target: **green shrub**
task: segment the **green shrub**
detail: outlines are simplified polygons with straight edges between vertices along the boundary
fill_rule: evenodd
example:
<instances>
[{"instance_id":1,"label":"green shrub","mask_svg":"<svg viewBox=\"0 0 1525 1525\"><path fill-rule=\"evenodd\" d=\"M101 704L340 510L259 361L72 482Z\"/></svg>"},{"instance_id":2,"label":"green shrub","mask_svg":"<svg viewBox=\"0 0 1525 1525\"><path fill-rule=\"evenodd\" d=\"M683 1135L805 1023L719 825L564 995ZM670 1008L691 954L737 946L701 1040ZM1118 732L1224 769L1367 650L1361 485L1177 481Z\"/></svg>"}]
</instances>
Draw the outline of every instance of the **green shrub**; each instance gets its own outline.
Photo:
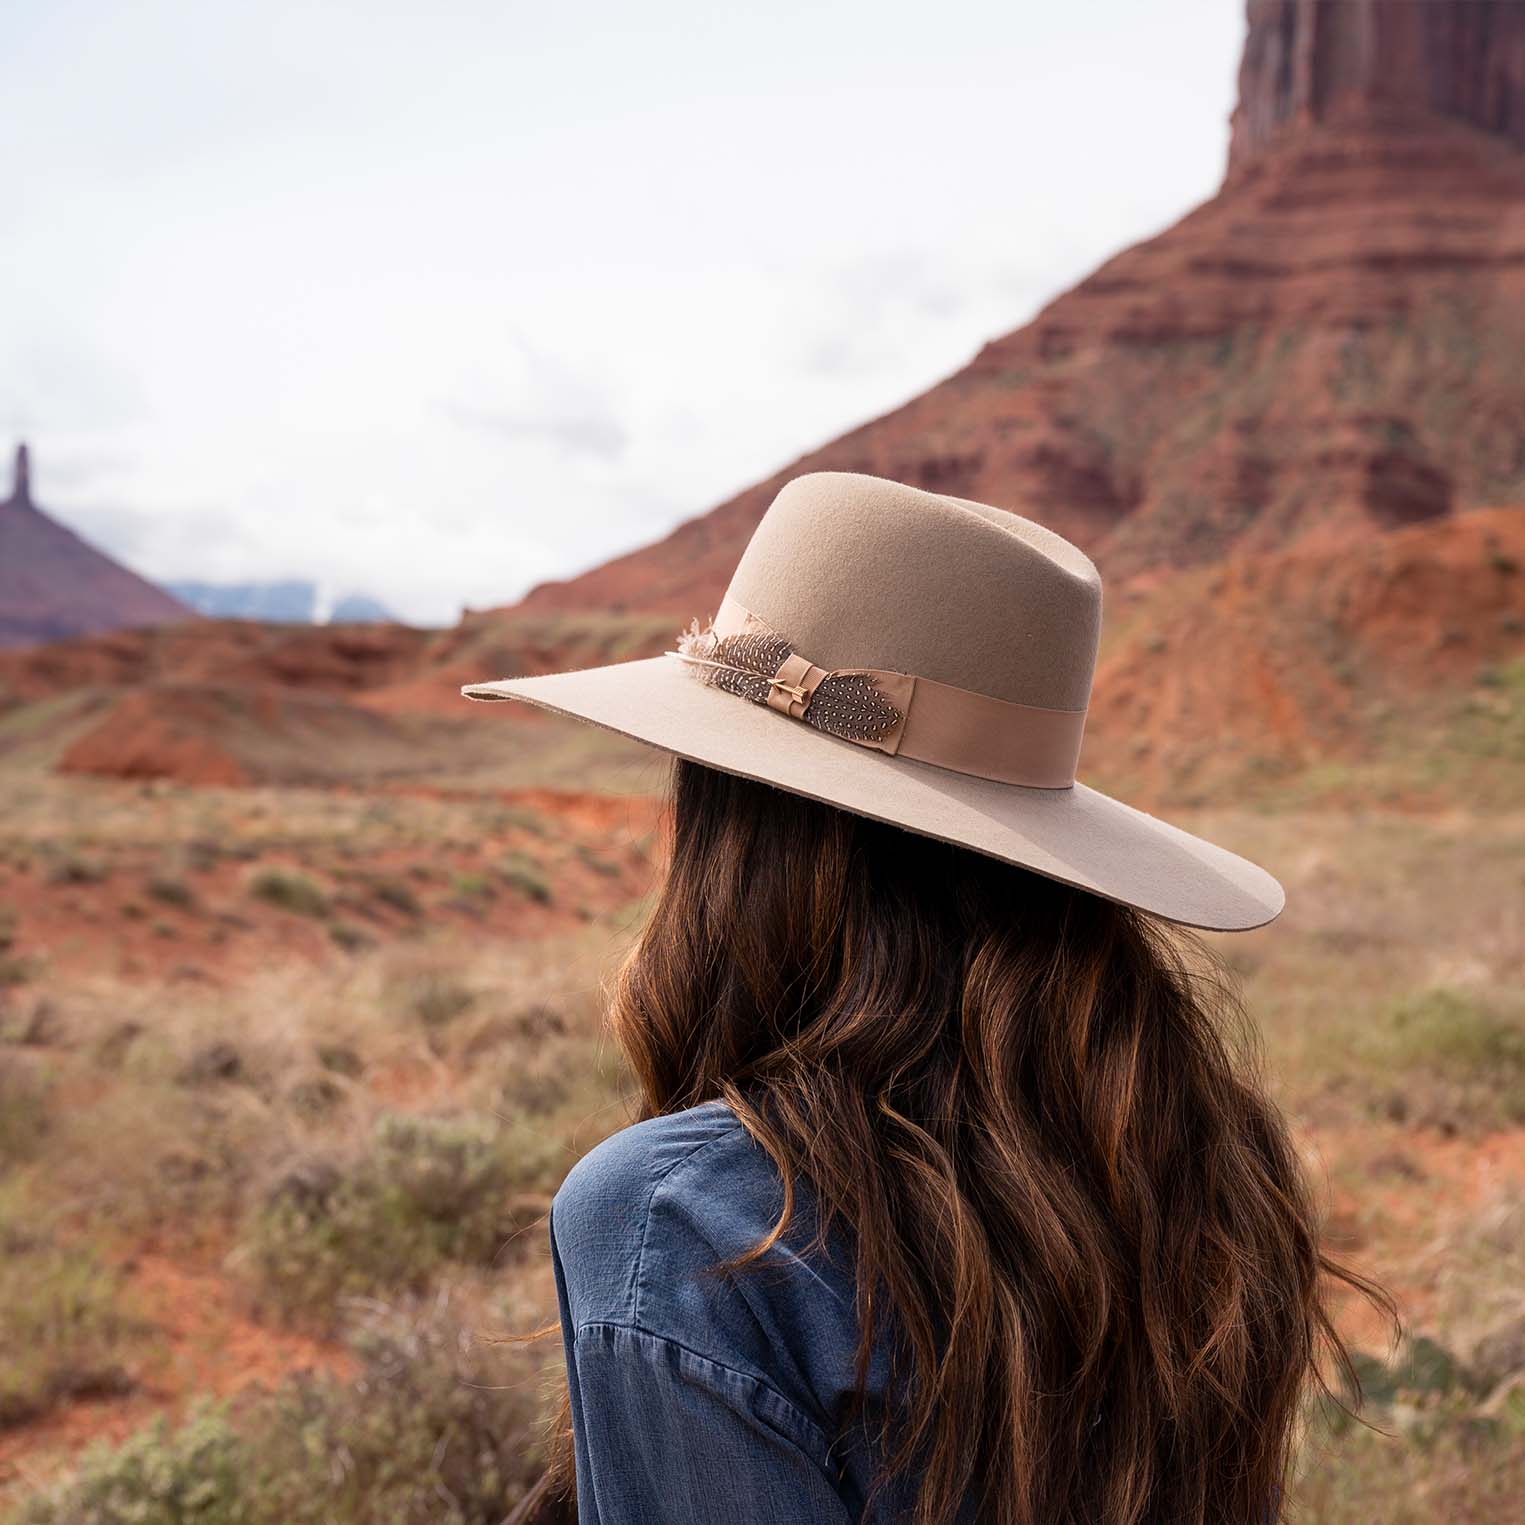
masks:
<instances>
[{"instance_id":1,"label":"green shrub","mask_svg":"<svg viewBox=\"0 0 1525 1525\"><path fill-rule=\"evenodd\" d=\"M1396 1062L1407 1067L1433 1069L1459 1080L1482 1079L1499 1086L1518 1088L1525 1084L1525 1022L1512 1018L1470 997L1442 987L1400 1002L1393 1011L1389 1050Z\"/></svg>"},{"instance_id":2,"label":"green shrub","mask_svg":"<svg viewBox=\"0 0 1525 1525\"><path fill-rule=\"evenodd\" d=\"M360 1054L353 1048L344 1044L323 1044L316 1047L316 1056L320 1064L326 1069L338 1074L353 1078L361 1074L364 1068L364 1062Z\"/></svg>"},{"instance_id":3,"label":"green shrub","mask_svg":"<svg viewBox=\"0 0 1525 1525\"><path fill-rule=\"evenodd\" d=\"M129 1368L130 1357L146 1339L146 1327L124 1308L119 1278L84 1248L59 1243L48 1233L30 1225L34 1214L24 1213L13 1195L0 1196L0 1351L0 1429L36 1418L64 1400L129 1392L134 1385Z\"/></svg>"},{"instance_id":4,"label":"green shrub","mask_svg":"<svg viewBox=\"0 0 1525 1525\"><path fill-rule=\"evenodd\" d=\"M580 861L593 871L604 877L616 877L620 872L619 864L606 857L587 844L582 844L577 850Z\"/></svg>"},{"instance_id":5,"label":"green shrub","mask_svg":"<svg viewBox=\"0 0 1525 1525\"><path fill-rule=\"evenodd\" d=\"M79 885L100 883L107 877L108 869L100 860L69 853L65 853L50 865L48 876L53 883Z\"/></svg>"},{"instance_id":6,"label":"green shrub","mask_svg":"<svg viewBox=\"0 0 1525 1525\"><path fill-rule=\"evenodd\" d=\"M177 1082L182 1085L193 1086L235 1081L245 1078L245 1065L243 1055L236 1045L224 1039L217 1039L198 1046L189 1054L176 1075Z\"/></svg>"},{"instance_id":7,"label":"green shrub","mask_svg":"<svg viewBox=\"0 0 1525 1525\"><path fill-rule=\"evenodd\" d=\"M538 837L545 837L551 834L551 825L545 817L534 810L522 807L507 807L494 813L490 825L493 831L500 832L510 827L518 828Z\"/></svg>"},{"instance_id":8,"label":"green shrub","mask_svg":"<svg viewBox=\"0 0 1525 1525\"><path fill-rule=\"evenodd\" d=\"M0 951L0 990L22 986L35 978L36 968L34 961L5 951Z\"/></svg>"},{"instance_id":9,"label":"green shrub","mask_svg":"<svg viewBox=\"0 0 1525 1525\"><path fill-rule=\"evenodd\" d=\"M548 904L552 898L550 884L539 865L528 854L516 851L505 855L498 864L497 871L506 884L527 898L541 904Z\"/></svg>"},{"instance_id":10,"label":"green shrub","mask_svg":"<svg viewBox=\"0 0 1525 1525\"><path fill-rule=\"evenodd\" d=\"M322 919L329 914L330 906L326 892L309 877L297 871L272 866L256 869L247 880L248 893L254 898L288 912Z\"/></svg>"},{"instance_id":11,"label":"green shrub","mask_svg":"<svg viewBox=\"0 0 1525 1525\"><path fill-rule=\"evenodd\" d=\"M195 893L184 879L167 875L157 875L150 878L145 887L148 895L162 904L179 909L190 909L195 903Z\"/></svg>"},{"instance_id":12,"label":"green shrub","mask_svg":"<svg viewBox=\"0 0 1525 1525\"><path fill-rule=\"evenodd\" d=\"M1314 1405L1294 1496L1300 1505L1299 1518L1353 1525L1379 1520L1397 1525L1429 1525L1429 1521L1502 1521L1516 1519L1519 1490L1525 1481L1525 1405L1510 1394L1504 1403L1487 1394L1491 1383L1440 1342L1426 1335L1410 1336L1390 1361L1358 1350L1352 1357L1361 1388L1359 1416L1326 1399ZM1348 1389L1341 1396L1352 1406L1357 1395Z\"/></svg>"},{"instance_id":13,"label":"green shrub","mask_svg":"<svg viewBox=\"0 0 1525 1525\"><path fill-rule=\"evenodd\" d=\"M415 917L422 913L422 905L413 889L403 880L392 878L376 880L371 887L371 893L374 898L384 904L407 915Z\"/></svg>"},{"instance_id":14,"label":"green shrub","mask_svg":"<svg viewBox=\"0 0 1525 1525\"><path fill-rule=\"evenodd\" d=\"M47 1085L36 1067L13 1056L0 1054L0 1174L10 1167L27 1161L35 1155L48 1129Z\"/></svg>"},{"instance_id":15,"label":"green shrub","mask_svg":"<svg viewBox=\"0 0 1525 1525\"><path fill-rule=\"evenodd\" d=\"M24 1013L19 1003L0 1004L0 1043L33 1048L57 1047L64 1041L65 1027L55 1003L45 998L37 998ZM7 1062L0 1058L0 1066Z\"/></svg>"},{"instance_id":16,"label":"green shrub","mask_svg":"<svg viewBox=\"0 0 1525 1525\"><path fill-rule=\"evenodd\" d=\"M1483 1396L1475 1377L1458 1355L1430 1336L1421 1334L1408 1336L1395 1356L1387 1360L1359 1350L1352 1353L1352 1365L1360 1384L1360 1398L1364 1404L1389 1407L1396 1403L1431 1406L1451 1398L1469 1399ZM1357 1395L1349 1391L1345 1396L1353 1402Z\"/></svg>"},{"instance_id":17,"label":"green shrub","mask_svg":"<svg viewBox=\"0 0 1525 1525\"><path fill-rule=\"evenodd\" d=\"M1525 1120L1525 1010L1516 1003L1487 1002L1473 995L1443 987L1404 997L1361 1029L1355 1051L1381 1091L1380 1109L1387 1117L1450 1132L1487 1130Z\"/></svg>"},{"instance_id":18,"label":"green shrub","mask_svg":"<svg viewBox=\"0 0 1525 1525\"><path fill-rule=\"evenodd\" d=\"M225 1408L205 1408L177 1431L156 1423L116 1448L97 1447L77 1473L25 1508L17 1525L403 1525L498 1525L522 1498L540 1468L537 1391L533 1359L527 1352L470 1339L447 1298L436 1297L424 1307L376 1308L349 1339L360 1369L351 1381L302 1375L240 1409L236 1429Z\"/></svg>"},{"instance_id":19,"label":"green shrub","mask_svg":"<svg viewBox=\"0 0 1525 1525\"><path fill-rule=\"evenodd\" d=\"M1372 1417L1375 1427L1350 1423L1331 1434L1328 1426L1316 1425L1305 1446L1302 1464L1290 1497L1296 1514L1289 1509L1283 1517L1325 1525L1436 1525L1441 1522L1471 1525L1505 1525L1518 1519L1519 1501L1525 1490L1525 1446L1518 1425L1500 1422L1470 1410L1439 1414L1427 1412L1417 1428L1407 1415L1395 1434L1392 1416L1380 1409Z\"/></svg>"},{"instance_id":20,"label":"green shrub","mask_svg":"<svg viewBox=\"0 0 1525 1525\"><path fill-rule=\"evenodd\" d=\"M375 940L369 933L351 923L335 921L330 924L329 935L335 945L348 952L356 952L375 945Z\"/></svg>"},{"instance_id":21,"label":"green shrub","mask_svg":"<svg viewBox=\"0 0 1525 1525\"><path fill-rule=\"evenodd\" d=\"M194 838L184 844L182 855L184 862L192 872L204 873L214 868L224 856L236 856L235 851L210 838Z\"/></svg>"},{"instance_id":22,"label":"green shrub","mask_svg":"<svg viewBox=\"0 0 1525 1525\"><path fill-rule=\"evenodd\" d=\"M261 1519L298 1525L380 1521L411 1525L497 1525L522 1497L539 1471L537 1390L526 1354L499 1346L484 1347L461 1329L447 1302L432 1298L426 1308L379 1309L350 1341L361 1364L361 1376L349 1385L310 1380L288 1383L256 1429ZM342 1471L333 1464L341 1456L349 1463Z\"/></svg>"},{"instance_id":23,"label":"green shrub","mask_svg":"<svg viewBox=\"0 0 1525 1525\"><path fill-rule=\"evenodd\" d=\"M390 1114L378 1119L365 1153L351 1162L315 1158L298 1164L277 1181L253 1217L245 1237L245 1257L260 1288L288 1314L308 1321L331 1322L339 1298L393 1288L421 1288L444 1262L483 1264L490 1261L515 1227L509 1198L514 1182L494 1125L478 1118L432 1118Z\"/></svg>"},{"instance_id":24,"label":"green shrub","mask_svg":"<svg viewBox=\"0 0 1525 1525\"><path fill-rule=\"evenodd\" d=\"M408 977L402 981L404 1006L410 1016L428 1029L443 1027L470 1009L475 1001L475 994L453 975L442 971L425 971Z\"/></svg>"},{"instance_id":25,"label":"green shrub","mask_svg":"<svg viewBox=\"0 0 1525 1525\"><path fill-rule=\"evenodd\" d=\"M344 1101L344 1092L341 1086L326 1073L299 1077L286 1088L285 1099L295 1111L309 1117L320 1117L330 1112Z\"/></svg>"},{"instance_id":26,"label":"green shrub","mask_svg":"<svg viewBox=\"0 0 1525 1525\"><path fill-rule=\"evenodd\" d=\"M231 1426L224 1407L202 1407L180 1428L171 1431L162 1417L115 1448L99 1442L87 1452L75 1477L51 1492L28 1503L19 1514L18 1525L251 1525L256 1519L248 1493L249 1451Z\"/></svg>"}]
</instances>

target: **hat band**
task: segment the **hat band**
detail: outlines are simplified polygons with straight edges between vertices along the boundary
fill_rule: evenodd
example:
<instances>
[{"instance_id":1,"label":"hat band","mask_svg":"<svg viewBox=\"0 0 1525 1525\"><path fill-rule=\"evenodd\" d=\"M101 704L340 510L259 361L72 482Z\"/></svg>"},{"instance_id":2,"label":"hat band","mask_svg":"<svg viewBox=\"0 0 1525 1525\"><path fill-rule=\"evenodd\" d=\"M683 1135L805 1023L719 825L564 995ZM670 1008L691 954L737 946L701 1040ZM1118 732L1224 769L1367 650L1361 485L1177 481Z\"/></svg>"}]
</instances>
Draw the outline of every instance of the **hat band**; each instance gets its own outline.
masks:
<instances>
[{"instance_id":1,"label":"hat band","mask_svg":"<svg viewBox=\"0 0 1525 1525\"><path fill-rule=\"evenodd\" d=\"M1087 711L1059 710L1015 703L912 674L876 669L821 669L793 650L787 638L728 596L708 630L693 629L670 655L689 664L702 680L811 724L843 740L974 777L1019 786L1056 789L1073 787Z\"/></svg>"}]
</instances>

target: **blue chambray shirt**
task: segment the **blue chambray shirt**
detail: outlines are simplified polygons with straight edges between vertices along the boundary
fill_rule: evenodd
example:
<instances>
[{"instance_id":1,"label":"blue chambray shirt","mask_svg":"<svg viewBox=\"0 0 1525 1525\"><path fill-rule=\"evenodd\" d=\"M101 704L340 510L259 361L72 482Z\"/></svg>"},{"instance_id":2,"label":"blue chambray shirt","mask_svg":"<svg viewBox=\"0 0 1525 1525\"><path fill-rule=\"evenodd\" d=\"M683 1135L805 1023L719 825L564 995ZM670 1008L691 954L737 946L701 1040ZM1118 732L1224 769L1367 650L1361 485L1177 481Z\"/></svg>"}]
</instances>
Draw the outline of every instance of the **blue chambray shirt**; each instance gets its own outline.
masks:
<instances>
[{"instance_id":1,"label":"blue chambray shirt","mask_svg":"<svg viewBox=\"0 0 1525 1525\"><path fill-rule=\"evenodd\" d=\"M551 1241L571 1400L580 1525L887 1525L908 1515L910 1480L880 1491L870 1515L864 1509L873 1467L864 1427L880 1420L887 1381L886 1352L877 1350L869 1368L864 1405L834 1447L831 1441L852 1411L858 1337L851 1264L838 1235L824 1254L800 1255L815 1233L812 1204L802 1189L789 1236L760 1263L729 1277L714 1270L717 1264L753 1248L774 1226L782 1203L782 1187L771 1160L721 1102L639 1123L601 1143L574 1167L552 1202Z\"/></svg>"},{"instance_id":2,"label":"blue chambray shirt","mask_svg":"<svg viewBox=\"0 0 1525 1525\"><path fill-rule=\"evenodd\" d=\"M773 1164L723 1102L639 1123L603 1142L576 1165L553 1200L551 1238L570 1390L581 1525L838 1525L861 1521L872 1469L861 1418L834 1450L831 1442L852 1404L858 1337L851 1266L839 1246L805 1260L787 1245L806 1246L815 1228L808 1201L797 1206L797 1225L764 1262L728 1277L713 1267L753 1247L776 1223L783 1190ZM863 1417L876 1420L887 1374L882 1352L871 1365ZM876 1502L872 1520L897 1518L888 1498Z\"/></svg>"}]
</instances>

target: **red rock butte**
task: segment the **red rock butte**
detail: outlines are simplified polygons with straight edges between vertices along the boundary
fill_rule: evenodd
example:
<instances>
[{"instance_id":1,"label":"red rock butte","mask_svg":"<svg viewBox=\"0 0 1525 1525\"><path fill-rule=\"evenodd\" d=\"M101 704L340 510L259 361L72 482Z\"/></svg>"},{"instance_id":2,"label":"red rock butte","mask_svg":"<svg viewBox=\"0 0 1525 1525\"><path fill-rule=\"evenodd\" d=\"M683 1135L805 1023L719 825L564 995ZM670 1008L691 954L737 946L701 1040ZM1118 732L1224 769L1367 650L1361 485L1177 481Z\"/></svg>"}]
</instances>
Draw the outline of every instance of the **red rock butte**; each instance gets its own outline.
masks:
<instances>
[{"instance_id":1,"label":"red rock butte","mask_svg":"<svg viewBox=\"0 0 1525 1525\"><path fill-rule=\"evenodd\" d=\"M105 555L39 509L33 500L29 450L23 443L16 450L12 494L0 502L0 646L27 645L79 635L183 621L194 617L190 610L162 590Z\"/></svg>"},{"instance_id":2,"label":"red rock butte","mask_svg":"<svg viewBox=\"0 0 1525 1525\"><path fill-rule=\"evenodd\" d=\"M519 608L707 612L713 608L745 541L781 483L804 470L840 469L872 472L1023 511L1078 541L1113 579L1406 526L1525 497L1525 6L1505 0L1252 0L1225 182L1216 196L1158 236L1119 254L1016 331L988 344L965 369L894 411L838 438L653 544L566 581L536 587Z\"/></svg>"},{"instance_id":3,"label":"red rock butte","mask_svg":"<svg viewBox=\"0 0 1525 1525\"><path fill-rule=\"evenodd\" d=\"M661 651L690 616L712 613L742 547L781 482L804 469L858 469L1013 507L1070 534L1103 563L1111 608L1083 759L1086 779L1147 807L1270 797L1298 778L1305 798L1368 801L1376 777L1387 800L1518 804L1516 710L1525 610L1525 158L1519 113L1522 4L1255 3L1252 7L1225 187L1172 229L1118 256L938 387L824 447L647 548L442 632L278 626L227 620L89 636L0 654L0 713L26 711L11 734L57 771L196 784L316 785L500 777L506 765L557 787L636 775L524 707L485 720L457 696L469 680L600 664ZM116 624L185 619L185 613L37 512L23 456L13 497L0 506L0 645L21 608L29 640L105 609Z\"/></svg>"}]
</instances>

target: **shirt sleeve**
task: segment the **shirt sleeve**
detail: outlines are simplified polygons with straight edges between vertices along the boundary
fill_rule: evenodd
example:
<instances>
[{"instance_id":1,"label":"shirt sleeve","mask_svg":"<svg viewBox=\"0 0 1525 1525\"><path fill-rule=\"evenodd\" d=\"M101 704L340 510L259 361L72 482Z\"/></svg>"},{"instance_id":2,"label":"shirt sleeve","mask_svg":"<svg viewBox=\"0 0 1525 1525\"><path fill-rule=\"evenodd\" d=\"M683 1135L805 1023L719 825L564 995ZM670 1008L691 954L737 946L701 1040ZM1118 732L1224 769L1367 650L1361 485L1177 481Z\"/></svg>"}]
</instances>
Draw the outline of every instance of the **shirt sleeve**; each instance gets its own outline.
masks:
<instances>
[{"instance_id":1,"label":"shirt sleeve","mask_svg":"<svg viewBox=\"0 0 1525 1525\"><path fill-rule=\"evenodd\" d=\"M620 1323L592 1323L564 1331L575 1450L579 1525L850 1525L851 1516L826 1472L826 1441L814 1423L764 1382L695 1353L672 1340Z\"/></svg>"}]
</instances>

